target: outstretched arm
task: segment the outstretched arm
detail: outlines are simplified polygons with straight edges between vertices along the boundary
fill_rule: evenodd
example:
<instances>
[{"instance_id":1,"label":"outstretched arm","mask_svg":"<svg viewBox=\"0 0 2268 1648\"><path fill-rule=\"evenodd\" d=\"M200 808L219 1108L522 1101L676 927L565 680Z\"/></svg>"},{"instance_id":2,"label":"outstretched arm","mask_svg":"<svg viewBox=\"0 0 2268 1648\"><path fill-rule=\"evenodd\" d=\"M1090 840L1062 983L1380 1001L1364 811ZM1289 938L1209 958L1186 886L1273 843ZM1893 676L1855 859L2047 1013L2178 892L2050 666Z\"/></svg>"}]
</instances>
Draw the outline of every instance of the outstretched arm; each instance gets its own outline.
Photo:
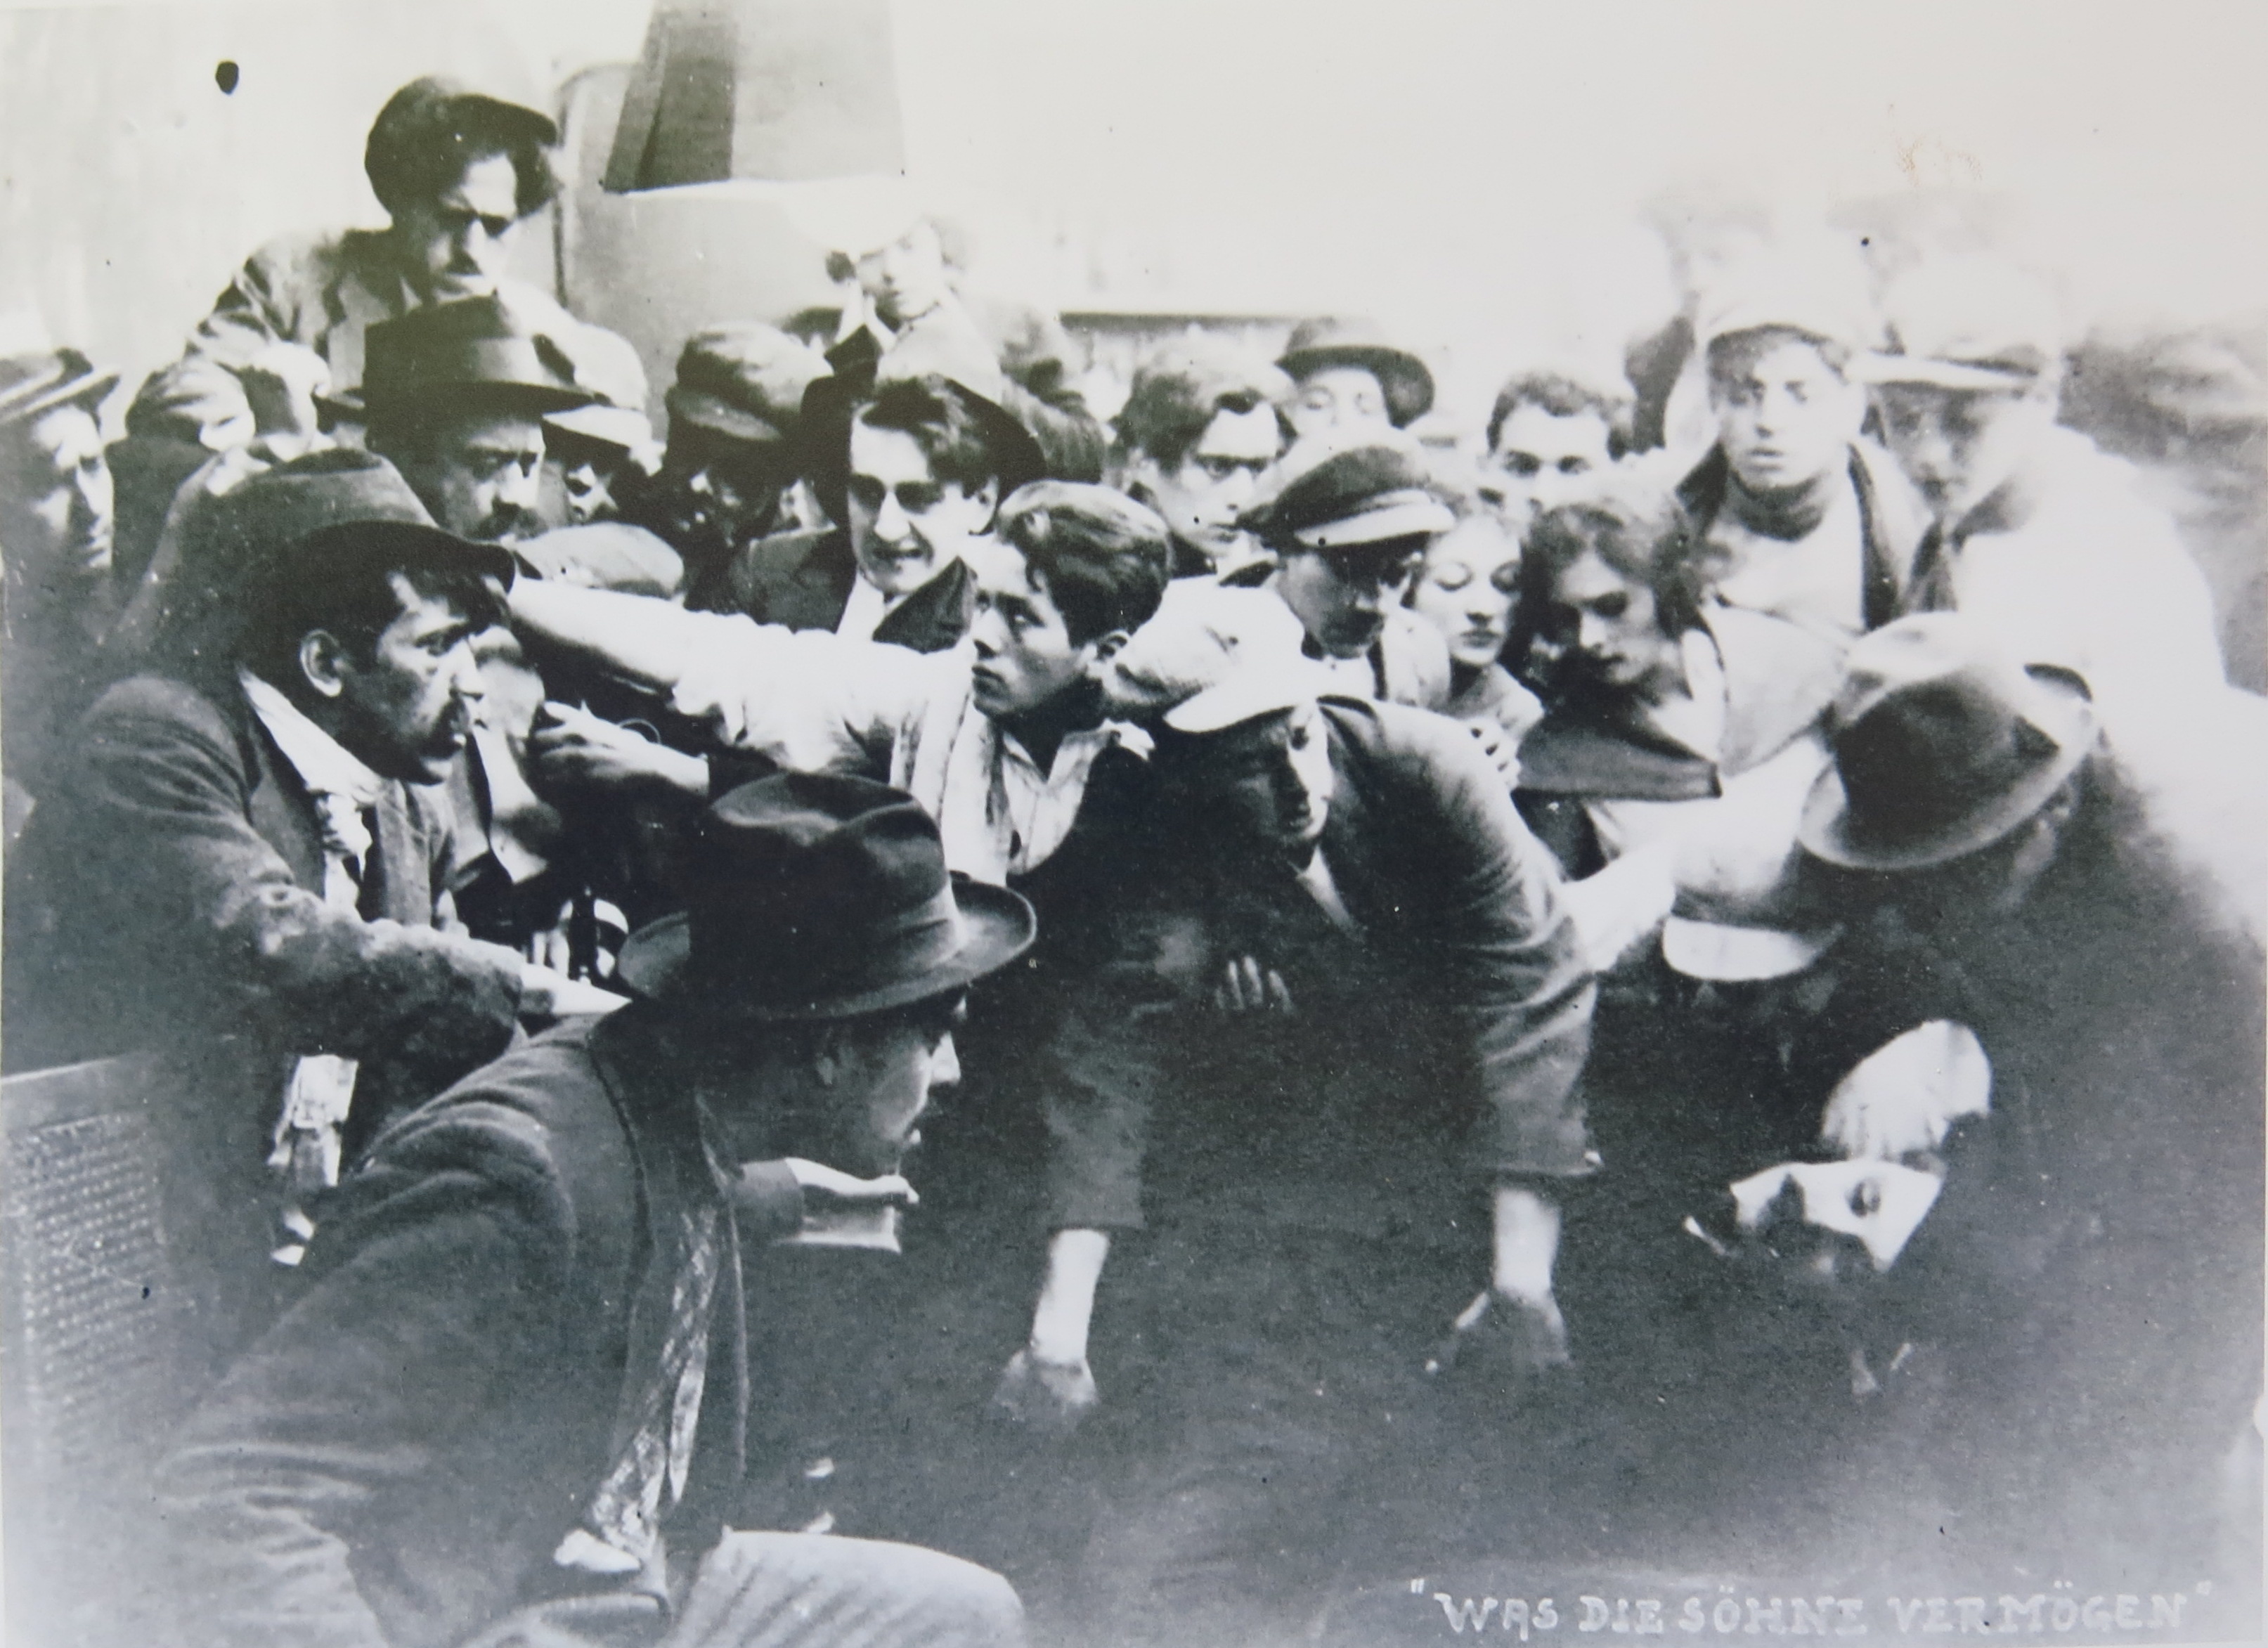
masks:
<instances>
[{"instance_id":1,"label":"outstretched arm","mask_svg":"<svg viewBox=\"0 0 2268 1648\"><path fill-rule=\"evenodd\" d=\"M673 693L691 660L702 647L703 617L654 598L573 585L553 580L522 578L515 583L509 600L514 629L609 668L654 691Z\"/></svg>"}]
</instances>

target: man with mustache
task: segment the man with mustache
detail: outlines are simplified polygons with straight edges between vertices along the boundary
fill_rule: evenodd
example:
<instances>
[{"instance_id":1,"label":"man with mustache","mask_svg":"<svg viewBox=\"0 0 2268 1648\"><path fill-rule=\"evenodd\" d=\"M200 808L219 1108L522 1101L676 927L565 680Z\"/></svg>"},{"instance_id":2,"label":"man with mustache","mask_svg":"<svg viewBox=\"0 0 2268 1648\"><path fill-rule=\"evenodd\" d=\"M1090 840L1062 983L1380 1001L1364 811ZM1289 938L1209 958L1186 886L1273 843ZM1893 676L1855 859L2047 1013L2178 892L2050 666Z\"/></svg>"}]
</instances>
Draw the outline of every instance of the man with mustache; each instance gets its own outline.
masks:
<instances>
[{"instance_id":1,"label":"man with mustache","mask_svg":"<svg viewBox=\"0 0 2268 1648\"><path fill-rule=\"evenodd\" d=\"M96 685L97 651L118 608L113 570L114 488L98 419L102 402L119 381L116 372L98 369L75 350L42 349L0 358L0 553L4 558L4 593L0 593L0 623L4 626L6 827L11 842L55 760L64 754L59 736L87 703Z\"/></svg>"},{"instance_id":2,"label":"man with mustache","mask_svg":"<svg viewBox=\"0 0 2268 1648\"><path fill-rule=\"evenodd\" d=\"M79 724L77 761L38 811L10 870L7 1018L11 1067L27 1068L156 1048L174 1068L163 1131L180 1184L167 1190L181 1246L221 1275L222 1304L204 1316L223 1353L238 1327L256 1323L271 1257L295 1263L306 1218L376 1125L504 1049L519 1019L604 1010L617 999L451 931L447 815L435 791L460 754L482 687L472 637L498 620L512 566L505 552L442 532L392 467L367 453L334 449L277 467L220 499L207 523L237 618L226 637L200 626L197 645L109 688Z\"/></svg>"},{"instance_id":3,"label":"man with mustache","mask_svg":"<svg viewBox=\"0 0 2268 1648\"><path fill-rule=\"evenodd\" d=\"M371 328L360 405L366 422L365 445L394 464L444 529L480 541L505 542L534 535L542 528L536 505L545 449L542 418L596 398L578 383L572 350L581 339L538 328L542 318L493 295L427 307Z\"/></svg>"},{"instance_id":4,"label":"man with mustache","mask_svg":"<svg viewBox=\"0 0 2268 1648\"><path fill-rule=\"evenodd\" d=\"M364 169L390 221L387 229L284 239L255 251L191 336L182 359L154 374L137 394L128 420L136 435L168 438L215 451L242 445L254 435L254 410L244 377L271 346L283 342L311 351L328 364L329 386L344 392L362 382L366 330L426 305L509 290L532 291L503 274L505 256L517 225L550 202L558 189L550 158L558 134L553 120L535 108L452 81L427 76L403 86L386 102L369 135Z\"/></svg>"}]
</instances>

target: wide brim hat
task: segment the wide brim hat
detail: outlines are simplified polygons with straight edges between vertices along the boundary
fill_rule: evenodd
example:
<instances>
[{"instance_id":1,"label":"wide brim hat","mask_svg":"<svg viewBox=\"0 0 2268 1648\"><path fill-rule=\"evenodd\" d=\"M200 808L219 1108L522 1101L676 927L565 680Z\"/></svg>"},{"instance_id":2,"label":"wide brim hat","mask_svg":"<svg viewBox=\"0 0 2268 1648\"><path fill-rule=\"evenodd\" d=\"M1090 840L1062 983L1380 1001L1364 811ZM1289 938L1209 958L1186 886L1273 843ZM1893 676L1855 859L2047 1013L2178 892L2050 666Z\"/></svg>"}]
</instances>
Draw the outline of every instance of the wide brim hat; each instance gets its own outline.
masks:
<instances>
[{"instance_id":1,"label":"wide brim hat","mask_svg":"<svg viewBox=\"0 0 2268 1648\"><path fill-rule=\"evenodd\" d=\"M1313 372L1336 365L1361 367L1377 377L1387 401L1390 422L1397 428L1406 427L1432 408L1437 394L1433 377L1422 358L1388 342L1373 323L1366 320L1329 319L1307 321L1296 327L1276 364L1296 380Z\"/></svg>"},{"instance_id":2,"label":"wide brim hat","mask_svg":"<svg viewBox=\"0 0 2268 1648\"><path fill-rule=\"evenodd\" d=\"M1798 838L1806 851L1828 863L1857 870L1896 872L1930 868L1992 845L2035 815L2089 756L2099 742L2099 721L2083 680L2066 669L2048 665L2019 666L2000 655L1974 622L1949 613L1905 618L1859 640L1848 656L1845 685L1831 717L1837 761L1819 776L1806 806Z\"/></svg>"},{"instance_id":3,"label":"wide brim hat","mask_svg":"<svg viewBox=\"0 0 2268 1648\"><path fill-rule=\"evenodd\" d=\"M1020 894L947 872L936 824L906 793L861 777L786 772L733 790L704 812L695 832L694 853L704 875L704 899L696 909L660 918L631 936L618 956L616 977L638 997L720 1017L766 1023L842 1019L903 1007L961 990L1024 953L1036 935L1035 913Z\"/></svg>"},{"instance_id":4,"label":"wide brim hat","mask_svg":"<svg viewBox=\"0 0 2268 1648\"><path fill-rule=\"evenodd\" d=\"M323 397L327 409L364 421L426 402L458 406L505 406L539 417L591 403L600 398L578 381L573 340L564 343L525 322L512 302L493 294L420 306L400 317L372 326L365 335L363 381L359 388Z\"/></svg>"},{"instance_id":5,"label":"wide brim hat","mask_svg":"<svg viewBox=\"0 0 2268 1648\"><path fill-rule=\"evenodd\" d=\"M23 422L70 404L97 404L114 390L121 379L115 369L98 368L76 349L61 349L11 356L0 360L0 426Z\"/></svg>"}]
</instances>

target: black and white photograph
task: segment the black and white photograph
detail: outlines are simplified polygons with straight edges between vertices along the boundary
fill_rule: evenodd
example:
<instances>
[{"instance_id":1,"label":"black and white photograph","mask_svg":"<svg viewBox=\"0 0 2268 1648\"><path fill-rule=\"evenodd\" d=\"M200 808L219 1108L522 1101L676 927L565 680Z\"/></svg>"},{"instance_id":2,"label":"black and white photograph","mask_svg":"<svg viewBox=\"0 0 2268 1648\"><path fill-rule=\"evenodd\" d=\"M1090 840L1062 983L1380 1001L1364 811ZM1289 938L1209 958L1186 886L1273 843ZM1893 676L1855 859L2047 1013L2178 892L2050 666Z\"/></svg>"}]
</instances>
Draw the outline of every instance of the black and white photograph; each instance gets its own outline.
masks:
<instances>
[{"instance_id":1,"label":"black and white photograph","mask_svg":"<svg viewBox=\"0 0 2268 1648\"><path fill-rule=\"evenodd\" d=\"M2268 1038L2268 11L2252 0L0 0L0 1633L11 1648L1349 1648L1990 1638L2162 1647L2262 1641Z\"/></svg>"}]
</instances>

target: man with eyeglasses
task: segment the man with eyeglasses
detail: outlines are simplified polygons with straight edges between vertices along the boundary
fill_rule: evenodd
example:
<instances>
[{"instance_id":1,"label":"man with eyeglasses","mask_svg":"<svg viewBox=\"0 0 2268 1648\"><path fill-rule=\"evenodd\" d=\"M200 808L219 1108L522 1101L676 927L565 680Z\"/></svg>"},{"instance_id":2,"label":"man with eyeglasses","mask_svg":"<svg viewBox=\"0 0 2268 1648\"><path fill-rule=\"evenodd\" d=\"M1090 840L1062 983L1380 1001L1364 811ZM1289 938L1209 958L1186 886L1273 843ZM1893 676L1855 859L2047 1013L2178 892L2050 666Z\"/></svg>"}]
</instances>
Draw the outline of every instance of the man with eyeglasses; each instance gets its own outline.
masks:
<instances>
[{"instance_id":1,"label":"man with eyeglasses","mask_svg":"<svg viewBox=\"0 0 2268 1648\"><path fill-rule=\"evenodd\" d=\"M823 532L780 534L755 549L730 609L792 630L827 629L850 639L885 641L924 653L954 646L967 630L976 596L976 579L965 555L991 534L998 505L1020 485L1041 475L1045 463L1035 438L1004 407L951 378L929 376L883 381L844 415L831 415L821 395L806 403L808 467L822 504L839 526Z\"/></svg>"},{"instance_id":2,"label":"man with eyeglasses","mask_svg":"<svg viewBox=\"0 0 2268 1648\"><path fill-rule=\"evenodd\" d=\"M1175 578L1228 574L1258 559L1258 548L1238 519L1257 494L1261 476L1275 462L1285 441L1278 408L1292 390L1289 378L1254 353L1223 337L1193 335L1168 341L1148 357L1138 372L1117 423L1116 483L1163 517L1173 534Z\"/></svg>"}]
</instances>

